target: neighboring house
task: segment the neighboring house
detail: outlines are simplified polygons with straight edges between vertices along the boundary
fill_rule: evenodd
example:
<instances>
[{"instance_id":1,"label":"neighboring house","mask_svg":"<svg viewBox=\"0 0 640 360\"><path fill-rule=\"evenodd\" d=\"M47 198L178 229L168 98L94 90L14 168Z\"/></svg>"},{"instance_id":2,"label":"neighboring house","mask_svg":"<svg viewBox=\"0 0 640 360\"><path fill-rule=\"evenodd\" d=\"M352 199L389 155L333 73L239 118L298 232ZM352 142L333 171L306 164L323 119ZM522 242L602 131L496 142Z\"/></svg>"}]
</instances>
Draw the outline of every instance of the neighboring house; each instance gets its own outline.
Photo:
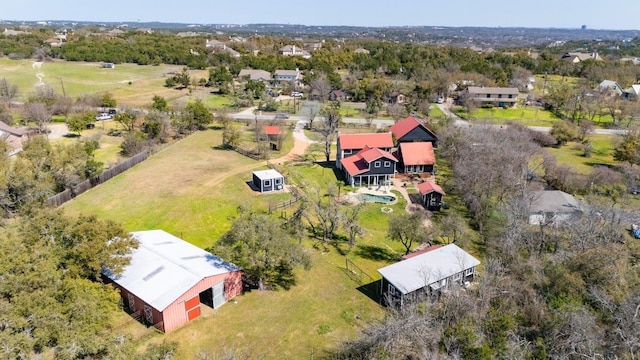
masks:
<instances>
[{"instance_id":1,"label":"neighboring house","mask_svg":"<svg viewBox=\"0 0 640 360\"><path fill-rule=\"evenodd\" d=\"M357 54L363 54L367 55L371 52L369 50L362 48L358 48L354 50L354 53Z\"/></svg>"},{"instance_id":2,"label":"neighboring house","mask_svg":"<svg viewBox=\"0 0 640 360\"><path fill-rule=\"evenodd\" d=\"M636 98L640 96L640 84L633 84L628 88L624 90L624 96L628 98Z\"/></svg>"},{"instance_id":3,"label":"neighboring house","mask_svg":"<svg viewBox=\"0 0 640 360\"><path fill-rule=\"evenodd\" d=\"M529 223L533 225L550 224L555 224L569 221L582 215L583 211L580 202L571 195L561 191L553 190L536 191L532 195L529 211Z\"/></svg>"},{"instance_id":4,"label":"neighboring house","mask_svg":"<svg viewBox=\"0 0 640 360\"><path fill-rule=\"evenodd\" d=\"M517 88L513 87L508 88L502 87L486 87L468 86L465 99L468 101L471 100L477 102L480 106L490 104L500 107L510 107L517 103L519 92Z\"/></svg>"},{"instance_id":5,"label":"neighboring house","mask_svg":"<svg viewBox=\"0 0 640 360\"><path fill-rule=\"evenodd\" d=\"M267 71L263 70L247 69L242 69L239 74L238 76L241 80L242 79L246 77L253 81L261 81L266 83L270 83L272 79L272 74Z\"/></svg>"},{"instance_id":6,"label":"neighboring house","mask_svg":"<svg viewBox=\"0 0 640 360\"><path fill-rule=\"evenodd\" d=\"M360 134L342 134L338 136L337 143L336 166L340 169L342 169L341 159L355 155L363 149L368 148L378 148L389 153L394 146L393 144L392 133L362 133Z\"/></svg>"},{"instance_id":7,"label":"neighboring house","mask_svg":"<svg viewBox=\"0 0 640 360\"><path fill-rule=\"evenodd\" d=\"M15 154L21 150L25 140L29 138L30 132L25 129L16 128L12 127L1 121L0 122L0 138L4 140L8 144L11 149L11 154Z\"/></svg>"},{"instance_id":8,"label":"neighboring house","mask_svg":"<svg viewBox=\"0 0 640 360\"><path fill-rule=\"evenodd\" d=\"M381 300L388 306L400 308L417 298L434 294L439 291L445 291L454 285L464 286L474 278L475 268L481 262L454 244L450 244L445 246L427 251L377 270L382 275L381 284Z\"/></svg>"},{"instance_id":9,"label":"neighboring house","mask_svg":"<svg viewBox=\"0 0 640 360\"><path fill-rule=\"evenodd\" d=\"M187 31L185 32L179 32L175 35L178 37L193 37L201 35L202 34L195 32L191 31Z\"/></svg>"},{"instance_id":10,"label":"neighboring house","mask_svg":"<svg viewBox=\"0 0 640 360\"><path fill-rule=\"evenodd\" d=\"M589 53L573 52L569 52L564 54L559 59L563 61L568 61L572 63L578 63L583 61L588 60L602 61L604 59L596 52Z\"/></svg>"},{"instance_id":11,"label":"neighboring house","mask_svg":"<svg viewBox=\"0 0 640 360\"><path fill-rule=\"evenodd\" d=\"M124 305L132 312L134 317L140 316L146 323L151 324L159 330L167 333L200 316L201 312L201 303L215 309L242 292L242 272L241 268L162 230L151 230L130 233L140 242L138 248L132 250L130 264L126 266L120 275L115 275L106 270L102 273L120 292Z\"/></svg>"},{"instance_id":12,"label":"neighboring house","mask_svg":"<svg viewBox=\"0 0 640 360\"><path fill-rule=\"evenodd\" d=\"M436 161L432 143L428 142L408 142L406 143L400 143L397 150L394 154L399 160L398 172L411 174L414 173L434 173L434 166Z\"/></svg>"},{"instance_id":13,"label":"neighboring house","mask_svg":"<svg viewBox=\"0 0 640 360\"><path fill-rule=\"evenodd\" d=\"M258 191L263 192L267 192L281 190L284 188L284 176L274 169L258 171L253 172L253 184Z\"/></svg>"},{"instance_id":14,"label":"neighboring house","mask_svg":"<svg viewBox=\"0 0 640 360\"><path fill-rule=\"evenodd\" d=\"M224 43L220 41L213 39L211 40L206 40L205 47L208 49L212 50L213 52L226 53L235 58L239 58L240 57L240 53L230 47L229 47Z\"/></svg>"},{"instance_id":15,"label":"neighboring house","mask_svg":"<svg viewBox=\"0 0 640 360\"><path fill-rule=\"evenodd\" d=\"M597 86L596 90L604 94L611 96L622 96L625 92L623 88L616 82L612 80L604 80Z\"/></svg>"},{"instance_id":16,"label":"neighboring house","mask_svg":"<svg viewBox=\"0 0 640 360\"><path fill-rule=\"evenodd\" d=\"M434 132L427 128L422 121L412 115L399 121L390 127L391 132L395 138L396 144L407 142L429 142L433 144L433 147L437 147L437 137Z\"/></svg>"},{"instance_id":17,"label":"neighboring house","mask_svg":"<svg viewBox=\"0 0 640 360\"><path fill-rule=\"evenodd\" d=\"M307 59L311 57L311 54L305 50L295 46L296 45L286 45L278 50L278 54L285 56L302 56L303 58L307 58Z\"/></svg>"},{"instance_id":18,"label":"neighboring house","mask_svg":"<svg viewBox=\"0 0 640 360\"><path fill-rule=\"evenodd\" d=\"M46 42L47 43L52 47L58 47L62 46L62 41L58 38L49 38L51 39L47 39Z\"/></svg>"},{"instance_id":19,"label":"neighboring house","mask_svg":"<svg viewBox=\"0 0 640 360\"><path fill-rule=\"evenodd\" d=\"M621 62L630 62L634 65L640 65L640 58L635 57L631 58L628 57L624 57L618 60Z\"/></svg>"},{"instance_id":20,"label":"neighboring house","mask_svg":"<svg viewBox=\"0 0 640 360\"><path fill-rule=\"evenodd\" d=\"M29 34L29 32L25 31L14 30L5 28L2 34L6 36L15 36L20 35Z\"/></svg>"},{"instance_id":21,"label":"neighboring house","mask_svg":"<svg viewBox=\"0 0 640 360\"><path fill-rule=\"evenodd\" d=\"M301 86L302 77L303 78L302 74L298 69L293 70L276 70L273 77L274 85L279 86L285 83L294 83L295 87Z\"/></svg>"},{"instance_id":22,"label":"neighboring house","mask_svg":"<svg viewBox=\"0 0 640 360\"><path fill-rule=\"evenodd\" d=\"M359 151L356 155L350 156L341 160L341 166L344 171L346 183L353 187L358 186L367 186L386 185L390 183L391 179L395 174L397 160L393 155L386 151L376 148L366 147Z\"/></svg>"},{"instance_id":23,"label":"neighboring house","mask_svg":"<svg viewBox=\"0 0 640 360\"><path fill-rule=\"evenodd\" d=\"M421 201L423 205L427 210L432 211L439 211L442 205L442 197L446 195L442 188L436 184L430 181L425 181L425 182L418 184L417 187L421 195Z\"/></svg>"},{"instance_id":24,"label":"neighboring house","mask_svg":"<svg viewBox=\"0 0 640 360\"><path fill-rule=\"evenodd\" d=\"M339 101L341 102L353 100L351 94L343 90L332 90L329 95L329 100L334 101Z\"/></svg>"},{"instance_id":25,"label":"neighboring house","mask_svg":"<svg viewBox=\"0 0 640 360\"><path fill-rule=\"evenodd\" d=\"M303 47L312 52L316 50L317 50L321 49L323 45L323 41L319 40L309 39L307 39L303 41Z\"/></svg>"},{"instance_id":26,"label":"neighboring house","mask_svg":"<svg viewBox=\"0 0 640 360\"><path fill-rule=\"evenodd\" d=\"M397 91L393 91L387 95L387 103L390 104L403 104L405 101L405 96L401 93Z\"/></svg>"}]
</instances>

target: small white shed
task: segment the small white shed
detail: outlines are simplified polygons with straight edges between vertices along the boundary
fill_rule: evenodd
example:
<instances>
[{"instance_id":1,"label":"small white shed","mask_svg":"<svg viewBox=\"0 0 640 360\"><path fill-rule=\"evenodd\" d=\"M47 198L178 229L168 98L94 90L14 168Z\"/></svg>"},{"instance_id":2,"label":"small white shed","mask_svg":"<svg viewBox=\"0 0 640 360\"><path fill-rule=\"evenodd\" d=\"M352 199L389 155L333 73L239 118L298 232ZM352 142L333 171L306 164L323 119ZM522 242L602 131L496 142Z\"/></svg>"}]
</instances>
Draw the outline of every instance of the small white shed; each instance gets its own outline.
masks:
<instances>
[{"instance_id":1,"label":"small white shed","mask_svg":"<svg viewBox=\"0 0 640 360\"><path fill-rule=\"evenodd\" d=\"M253 172L253 185L261 192L265 192L281 190L284 188L284 176L277 171L273 169L258 171Z\"/></svg>"}]
</instances>

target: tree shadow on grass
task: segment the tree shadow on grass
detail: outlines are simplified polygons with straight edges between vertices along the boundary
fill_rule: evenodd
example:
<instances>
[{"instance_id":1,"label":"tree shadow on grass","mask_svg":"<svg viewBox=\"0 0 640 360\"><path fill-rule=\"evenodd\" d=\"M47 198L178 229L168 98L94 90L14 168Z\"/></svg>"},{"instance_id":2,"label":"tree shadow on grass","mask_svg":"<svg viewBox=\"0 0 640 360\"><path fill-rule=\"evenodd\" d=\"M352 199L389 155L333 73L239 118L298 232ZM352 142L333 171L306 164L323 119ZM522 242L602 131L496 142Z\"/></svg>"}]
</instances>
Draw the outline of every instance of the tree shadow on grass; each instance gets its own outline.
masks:
<instances>
[{"instance_id":1,"label":"tree shadow on grass","mask_svg":"<svg viewBox=\"0 0 640 360\"><path fill-rule=\"evenodd\" d=\"M316 161L315 163L320 166L327 169L331 169L333 172L336 179L343 180L344 178L344 172L340 169L336 168L335 161Z\"/></svg>"},{"instance_id":2,"label":"tree shadow on grass","mask_svg":"<svg viewBox=\"0 0 640 360\"><path fill-rule=\"evenodd\" d=\"M378 246L370 245L358 245L356 248L354 253L358 256L363 258L377 261L394 262L399 259L398 255L384 248Z\"/></svg>"},{"instance_id":3,"label":"tree shadow on grass","mask_svg":"<svg viewBox=\"0 0 640 360\"><path fill-rule=\"evenodd\" d=\"M68 134L64 134L63 137L68 138L79 138L80 136L80 134L74 133L66 133Z\"/></svg>"}]
</instances>

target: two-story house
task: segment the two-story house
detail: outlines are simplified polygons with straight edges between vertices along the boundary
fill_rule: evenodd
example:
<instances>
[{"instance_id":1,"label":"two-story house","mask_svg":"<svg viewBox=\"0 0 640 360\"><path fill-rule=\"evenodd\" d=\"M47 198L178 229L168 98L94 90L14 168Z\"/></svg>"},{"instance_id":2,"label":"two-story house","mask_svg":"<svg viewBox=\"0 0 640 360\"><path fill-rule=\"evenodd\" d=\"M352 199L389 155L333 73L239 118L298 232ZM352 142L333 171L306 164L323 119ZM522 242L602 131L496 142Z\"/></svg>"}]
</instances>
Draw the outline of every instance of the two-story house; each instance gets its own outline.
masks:
<instances>
[{"instance_id":1,"label":"two-story house","mask_svg":"<svg viewBox=\"0 0 640 360\"><path fill-rule=\"evenodd\" d=\"M297 69L293 70L279 70L274 71L273 81L275 86L280 86L285 83L292 83L296 88L300 86L303 77L301 72Z\"/></svg>"},{"instance_id":2,"label":"two-story house","mask_svg":"<svg viewBox=\"0 0 640 360\"><path fill-rule=\"evenodd\" d=\"M286 45L278 50L278 53L283 56L300 56L307 59L311 57L311 54L305 50L294 45Z\"/></svg>"},{"instance_id":3,"label":"two-story house","mask_svg":"<svg viewBox=\"0 0 640 360\"><path fill-rule=\"evenodd\" d=\"M394 177L397 160L393 155L386 151L376 148L371 148L367 146L356 154L345 158L341 160L341 165L344 171L347 184L353 187L358 186L367 186L386 185L390 183L392 177Z\"/></svg>"},{"instance_id":4,"label":"two-story house","mask_svg":"<svg viewBox=\"0 0 640 360\"><path fill-rule=\"evenodd\" d=\"M434 147L437 147L437 137L434 132L429 129L419 120L415 116L410 116L402 120L391 126L390 130L394 137L397 145L397 150L394 154L399 160L398 172L407 173L420 173L427 172L431 173L434 171L435 159Z\"/></svg>"},{"instance_id":5,"label":"two-story house","mask_svg":"<svg viewBox=\"0 0 640 360\"><path fill-rule=\"evenodd\" d=\"M493 87L487 87L469 86L464 97L466 101L475 101L479 106L490 104L500 107L510 107L517 103L519 92L518 88Z\"/></svg>"},{"instance_id":6,"label":"two-story house","mask_svg":"<svg viewBox=\"0 0 640 360\"><path fill-rule=\"evenodd\" d=\"M360 134L339 134L337 141L337 145L336 164L337 168L342 169L342 165L341 160L350 156L356 155L362 150L366 148L378 148L389 153L394 145L391 133L362 133Z\"/></svg>"},{"instance_id":7,"label":"two-story house","mask_svg":"<svg viewBox=\"0 0 640 360\"><path fill-rule=\"evenodd\" d=\"M253 69L242 69L239 73L238 78L242 79L247 78L253 81L261 81L266 84L270 84L272 77L271 73L267 71L263 70Z\"/></svg>"}]
</instances>

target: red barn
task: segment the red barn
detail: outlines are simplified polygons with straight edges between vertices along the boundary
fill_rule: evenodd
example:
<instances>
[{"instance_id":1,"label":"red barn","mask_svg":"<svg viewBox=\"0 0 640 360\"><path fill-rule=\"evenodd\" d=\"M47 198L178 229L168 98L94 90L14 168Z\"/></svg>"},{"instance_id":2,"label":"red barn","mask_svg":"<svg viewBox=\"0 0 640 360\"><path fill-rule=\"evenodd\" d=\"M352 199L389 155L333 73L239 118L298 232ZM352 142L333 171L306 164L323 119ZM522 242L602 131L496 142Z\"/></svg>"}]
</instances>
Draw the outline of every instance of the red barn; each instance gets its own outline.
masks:
<instances>
[{"instance_id":1,"label":"red barn","mask_svg":"<svg viewBox=\"0 0 640 360\"><path fill-rule=\"evenodd\" d=\"M242 292L242 269L228 262L162 230L132 232L139 241L139 247L131 252L131 262L118 277L106 272L105 276L110 279L120 291L125 306L129 308L135 316L140 316L147 324L152 324L161 331L169 332L200 316L202 303L215 309Z\"/></svg>"}]
</instances>

